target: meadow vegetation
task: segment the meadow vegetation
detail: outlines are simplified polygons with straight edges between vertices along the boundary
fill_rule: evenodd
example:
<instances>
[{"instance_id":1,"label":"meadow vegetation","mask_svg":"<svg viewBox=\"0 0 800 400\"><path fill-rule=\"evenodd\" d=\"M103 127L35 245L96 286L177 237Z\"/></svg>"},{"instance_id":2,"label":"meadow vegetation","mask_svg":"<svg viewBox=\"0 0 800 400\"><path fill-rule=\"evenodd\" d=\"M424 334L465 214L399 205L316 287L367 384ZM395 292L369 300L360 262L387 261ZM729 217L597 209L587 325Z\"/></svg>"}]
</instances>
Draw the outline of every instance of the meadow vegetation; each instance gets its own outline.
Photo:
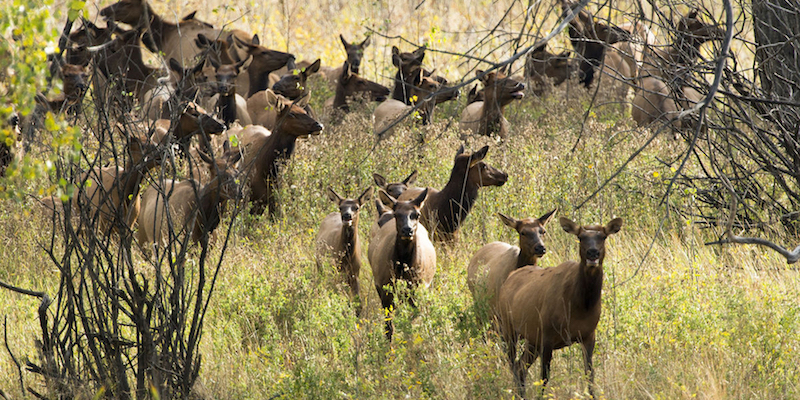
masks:
<instances>
[{"instance_id":1,"label":"meadow vegetation","mask_svg":"<svg viewBox=\"0 0 800 400\"><path fill-rule=\"evenodd\" d=\"M625 219L621 232L607 240L602 314L595 348L596 394L605 399L771 399L800 397L800 276L780 255L754 246L705 246L723 232L720 228L697 223L696 192L681 188L664 195L687 144L667 134L660 135L605 188L578 208L650 138L651 131L637 128L624 104L605 104L573 80L540 98L528 96L505 109L513 131L505 142L483 137L468 139L468 150L490 145L486 162L510 175L505 186L483 189L455 244L436 244L438 265L431 289L418 291L417 311L402 302L396 311L394 342L385 341L383 314L368 266L361 267L362 318L356 318L346 285L330 263L316 268L314 245L317 227L326 214L337 209L325 196L328 185L346 197L357 197L377 172L393 181L419 170L418 185L442 188L461 142L457 122L465 100L445 104L435 112L432 126L400 126L391 137L376 143L372 130L371 105L355 106L352 113L335 121L323 112L324 132L301 142L286 169L280 193L282 212L275 220L243 214L225 217L222 225L235 224L210 306L201 345L202 367L195 391L199 397L229 399L461 399L516 398L501 338L485 322L486 305L474 304L466 283L468 259L483 245L496 239L516 244L517 233L501 224L497 211L516 218L535 217L553 209L579 223L605 222L616 216ZM202 20L253 28L268 46L297 53L300 60L319 57L335 66L345 58L335 32L357 41L369 26L377 30L361 67L362 74L389 85L391 43L409 50L412 45L378 35L399 36L440 49L464 52L498 22L509 2L423 2L417 11L409 12L419 2L244 2L240 4L188 1L155 5L161 14L181 16L197 8ZM59 277L45 252L53 228L31 197L54 185L44 174L11 184L31 196L0 201L0 281L55 294ZM37 300L7 291L0 291L0 311L7 333L0 356L0 389L10 398L21 398L18 372L6 348L21 362L36 359ZM547 398L589 398L578 345L555 352ZM578 257L576 239L551 222L545 240L549 252L538 263L547 268ZM455 82L479 63L432 51L424 63ZM500 26L510 36L498 34L475 52L481 57L507 40L522 23L522 4ZM332 91L316 76L311 78L312 106L320 110ZM371 202L361 213L359 230L365 243L376 213ZM792 247L797 244L775 225L772 239ZM556 25L553 13L536 21L543 31ZM220 258L222 234L212 244L211 260ZM499 60L511 54L509 45L487 57ZM134 262L146 274L144 256L135 251ZM40 378L23 372L26 384L36 386ZM539 366L535 362L530 380L537 381ZM52 18L52 31L62 23ZM690 160L689 172L700 167Z\"/></svg>"}]
</instances>

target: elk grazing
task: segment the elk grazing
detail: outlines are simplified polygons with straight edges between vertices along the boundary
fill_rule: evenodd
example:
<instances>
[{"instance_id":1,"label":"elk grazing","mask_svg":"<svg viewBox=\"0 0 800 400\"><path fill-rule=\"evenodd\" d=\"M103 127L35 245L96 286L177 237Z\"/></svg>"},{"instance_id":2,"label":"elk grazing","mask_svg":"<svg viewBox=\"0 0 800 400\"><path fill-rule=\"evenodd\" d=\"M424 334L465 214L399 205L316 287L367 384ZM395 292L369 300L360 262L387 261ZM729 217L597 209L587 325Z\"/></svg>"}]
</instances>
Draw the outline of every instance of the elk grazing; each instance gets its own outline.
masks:
<instances>
[{"instance_id":1,"label":"elk grazing","mask_svg":"<svg viewBox=\"0 0 800 400\"><path fill-rule=\"evenodd\" d=\"M544 269L531 265L520 268L511 273L501 287L497 304L497 316L501 333L506 343L510 366L521 397L525 396L525 381L528 369L537 357L541 357L542 395L549 378L551 360L553 351L579 342L583 348L585 369L590 381L589 392L593 398L593 375L592 356L596 339L595 332L601 313L601 299L603 279L603 262L605 254L605 239L621 230L622 218L612 219L606 226L596 225L580 226L563 216L559 220L561 226L567 233L574 234L580 241L580 262L566 261L556 267ZM517 359L516 343L521 339L525 339L527 344L521 357Z\"/></svg>"},{"instance_id":2,"label":"elk grazing","mask_svg":"<svg viewBox=\"0 0 800 400\"><path fill-rule=\"evenodd\" d=\"M616 26L603 23L596 19L588 10L582 9L575 18L570 21L569 33L572 45L576 52L581 55L579 70L580 83L589 88L594 81L595 73L603 64L607 46L630 38L630 33ZM568 0L562 0L562 19L573 13L578 4Z\"/></svg>"},{"instance_id":3,"label":"elk grazing","mask_svg":"<svg viewBox=\"0 0 800 400\"><path fill-rule=\"evenodd\" d=\"M394 306L394 296L399 294L395 284L398 279L406 281L412 291L421 285L426 288L431 284L436 268L436 253L424 226L419 223L421 209L424 205L428 190L426 189L410 201L396 200L380 189L379 196L383 202L391 205L394 223L386 222L377 233L373 233L368 250L368 258L371 265L376 288L386 317L385 333L390 342L394 331L392 317ZM408 298L414 307L413 293Z\"/></svg>"},{"instance_id":4,"label":"elk grazing","mask_svg":"<svg viewBox=\"0 0 800 400\"><path fill-rule=\"evenodd\" d=\"M478 196L479 188L486 186L502 186L508 180L508 175L502 171L487 164L483 161L488 152L489 146L484 147L472 154L466 154L462 144L455 157L449 180L441 191L430 188L412 188L407 190L400 196L398 200L409 200L415 198L423 190L429 193L422 211L422 223L437 241L451 241L455 239L458 230L472 208Z\"/></svg>"},{"instance_id":5,"label":"elk grazing","mask_svg":"<svg viewBox=\"0 0 800 400\"><path fill-rule=\"evenodd\" d=\"M722 28L703 22L698 16L696 8L682 17L678 24L677 37L668 50L651 48L647 48L644 55L644 62L639 74L639 86L636 91L631 114L638 126L646 126L656 121L670 122L675 130L680 131L684 129L687 122L678 118L681 112L699 102L703 96L691 85L693 78L693 67L700 54L700 46L707 41L724 39L725 32ZM673 88L679 89L677 93Z\"/></svg>"},{"instance_id":6,"label":"elk grazing","mask_svg":"<svg viewBox=\"0 0 800 400\"><path fill-rule=\"evenodd\" d=\"M509 124L503 115L504 109L511 101L521 99L524 95L525 85L513 78L505 76L503 72L485 72L479 69L476 73L484 85L484 101L477 101L468 105L462 113L460 124L461 130L465 132L462 137L469 131L482 135L489 136L496 133L502 140L507 137L509 130Z\"/></svg>"},{"instance_id":7,"label":"elk grazing","mask_svg":"<svg viewBox=\"0 0 800 400\"><path fill-rule=\"evenodd\" d=\"M442 85L436 80L425 75L423 69L419 68L410 83L410 92L409 105L394 99L388 99L381 103L374 111L374 133L380 137L385 137L391 134L398 119L400 119L412 114L412 110L416 109L417 116L423 125L429 125L434 108L437 103L437 94Z\"/></svg>"},{"instance_id":8,"label":"elk grazing","mask_svg":"<svg viewBox=\"0 0 800 400\"><path fill-rule=\"evenodd\" d=\"M377 173L373 173L373 178L376 185L385 191L393 198L399 198L409 187L412 184L416 181L418 174L417 170L415 170L401 182L393 183L388 182L385 177Z\"/></svg>"},{"instance_id":9,"label":"elk grazing","mask_svg":"<svg viewBox=\"0 0 800 400\"><path fill-rule=\"evenodd\" d=\"M536 266L540 258L545 254L546 250L543 239L546 233L545 227L556 212L557 208L537 218L527 218L520 220L498 213L499 217L505 225L517 231L519 235L519 247L498 241L487 244L477 251L469 263L467 280L469 289L476 303L487 303L493 315L497 308L497 298L501 287L510 273L526 265Z\"/></svg>"},{"instance_id":10,"label":"elk grazing","mask_svg":"<svg viewBox=\"0 0 800 400\"><path fill-rule=\"evenodd\" d=\"M163 244L171 240L181 232L190 232L192 242L207 243L209 236L218 225L228 200L234 199L238 196L237 165L241 157L241 152L231 150L227 145L225 153L220 157L214 159L204 153L199 153L203 161L208 164L212 179L205 186L193 179L179 181L167 180L151 185L143 195L141 211L138 217L139 228L137 234L139 244L143 249L147 243Z\"/></svg>"},{"instance_id":11,"label":"elk grazing","mask_svg":"<svg viewBox=\"0 0 800 400\"><path fill-rule=\"evenodd\" d=\"M342 73L338 80L334 99L326 101L326 106L330 103L333 108L345 112L349 112L349 108L348 99L353 97L357 94L365 94L370 101L374 101L383 102L391 91L386 87L361 77L357 74L353 73L349 63L345 62L342 69Z\"/></svg>"},{"instance_id":12,"label":"elk grazing","mask_svg":"<svg viewBox=\"0 0 800 400\"><path fill-rule=\"evenodd\" d=\"M324 127L311 117L307 113L302 107L282 99L269 89L266 93L267 102L269 106L278 109L276 128L271 132L246 135L240 139L240 147L244 148L243 166L248 172L248 185L250 189L251 214L260 216L268 205L270 217L275 217L278 207L276 192L279 181L280 167L289 160L293 153L297 138L320 134Z\"/></svg>"},{"instance_id":13,"label":"elk grazing","mask_svg":"<svg viewBox=\"0 0 800 400\"><path fill-rule=\"evenodd\" d=\"M565 51L557 55L549 52L546 48L547 44L545 43L528 53L525 60L524 77L532 93L537 96L543 95L549 86L558 86L571 76L576 67L570 60L570 51Z\"/></svg>"},{"instance_id":14,"label":"elk grazing","mask_svg":"<svg viewBox=\"0 0 800 400\"><path fill-rule=\"evenodd\" d=\"M349 286L352 297L356 302L356 315L360 317L361 311L360 293L358 279L361 267L361 243L358 232L359 212L362 206L372 198L373 188L369 187L357 199L343 198L331 188L328 188L328 198L338 206L339 212L330 213L321 223L316 239L317 259L317 264L319 268L324 260L333 260L339 272L344 275L345 281Z\"/></svg>"},{"instance_id":15,"label":"elk grazing","mask_svg":"<svg viewBox=\"0 0 800 400\"><path fill-rule=\"evenodd\" d=\"M118 232L125 232L121 229L131 230L136 222L140 209L140 201L139 192L141 181L148 172L160 164L161 157L156 146L150 143L144 143L138 138L132 135L128 137L127 156L124 167L113 166L107 167L97 167L81 175L77 194L73 199L73 208L80 211L82 225L92 227L97 232L102 233L111 230Z\"/></svg>"}]
</instances>

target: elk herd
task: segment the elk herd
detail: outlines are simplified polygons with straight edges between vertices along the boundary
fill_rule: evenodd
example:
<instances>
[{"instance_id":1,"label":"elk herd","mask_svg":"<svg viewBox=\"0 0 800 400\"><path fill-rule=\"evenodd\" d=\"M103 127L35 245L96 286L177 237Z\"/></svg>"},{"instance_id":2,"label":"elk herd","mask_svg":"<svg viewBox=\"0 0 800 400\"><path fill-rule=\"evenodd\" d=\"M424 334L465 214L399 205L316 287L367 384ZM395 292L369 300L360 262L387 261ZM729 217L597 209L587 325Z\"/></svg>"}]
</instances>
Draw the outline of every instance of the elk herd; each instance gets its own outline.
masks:
<instances>
[{"instance_id":1,"label":"elk herd","mask_svg":"<svg viewBox=\"0 0 800 400\"><path fill-rule=\"evenodd\" d=\"M75 183L78 189L69 204L53 197L40 200L52 216L69 209L100 231L132 231L146 254L185 231L193 242L206 242L222 217L228 202L244 196L249 199L251 215L279 213L278 192L282 168L294 154L297 140L322 134L321 111L310 108L309 76L319 73L334 89L334 96L324 102L329 113L342 114L362 105L357 99L380 103L373 110L373 129L378 138L388 135L408 116L424 125L431 123L436 105L459 99L459 86L423 66L426 46L406 53L392 46L391 61L396 70L392 89L362 77L362 61L371 37L353 44L340 35L348 60L336 68L323 66L320 59L297 62L294 55L264 47L258 36L239 30L218 29L190 14L173 24L160 17L145 0L122 0L99 11L107 26L102 28L86 20L70 35L60 71L64 93L52 99L39 95L37 109L26 122L17 120L23 143L29 143L41 126L45 111L78 115L90 85L96 102L110 85L127 95L103 99L117 108L117 130L106 134L123 138L122 166L86 168ZM546 43L527 52L522 76L510 75L510 69L477 70L474 75L483 87L473 86L459 121L463 139L472 134L508 138L511 131L503 109L526 93L538 95L576 75L585 88L616 83L613 95L622 98L633 88L632 117L642 126L661 120L681 130L687 123L676 116L701 98L688 76L704 42L724 38L720 27L703 22L695 10L680 18L671 46L658 47L653 33L641 22L614 27L568 0L561 0L562 18L572 17L568 35L576 56L549 53ZM377 172L373 176L378 189L367 188L356 198L348 198L329 187L326 194L339 210L322 219L316 241L317 265L335 265L348 287L357 315L362 314L362 293L359 287L363 241L367 239L367 258L386 319L385 336L391 341L396 297L415 307L414 291L431 285L437 268L436 242L452 242L474 206L481 188L506 184L509 175L486 162L489 145L470 153L463 146L456 152L448 181L441 189L414 186L418 176L416 170L400 182L390 182ZM480 248L467 264L468 286L476 302L488 304L494 328L507 344L508 361L523 397L528 366L541 357L543 383L548 381L552 351L576 343L582 345L586 371L591 380L595 330L600 317L605 238L620 231L622 220L616 217L605 225L580 225L564 217L558 219L562 230L578 238L580 261L565 261L553 269L536 266L546 252L544 236L555 209L537 218L516 219L498 212L500 222L519 233L519 246L495 241ZM174 151L183 158L187 169L201 171L186 178L152 179L145 189L142 181ZM360 210L375 206L377 214L368 236L358 234ZM144 62L143 46L161 59L164 68L155 68ZM526 342L519 357L516 344L521 338ZM9 160L8 149L1 149L0 160Z\"/></svg>"}]
</instances>

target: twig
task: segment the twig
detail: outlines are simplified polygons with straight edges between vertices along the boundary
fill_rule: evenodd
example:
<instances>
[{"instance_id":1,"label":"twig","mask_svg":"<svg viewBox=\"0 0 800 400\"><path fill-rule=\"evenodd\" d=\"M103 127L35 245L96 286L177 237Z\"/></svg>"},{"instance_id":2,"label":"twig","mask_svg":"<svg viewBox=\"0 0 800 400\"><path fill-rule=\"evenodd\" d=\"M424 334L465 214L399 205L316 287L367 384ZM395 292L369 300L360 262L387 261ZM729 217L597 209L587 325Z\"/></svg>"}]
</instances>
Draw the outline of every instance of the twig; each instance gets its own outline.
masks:
<instances>
[{"instance_id":1,"label":"twig","mask_svg":"<svg viewBox=\"0 0 800 400\"><path fill-rule=\"evenodd\" d=\"M23 398L25 394L25 389L21 366L17 359L12 352L8 343L7 326L7 316L4 316L4 338L5 346L14 364L16 365L19 377L20 388ZM5 398L5 395L2 396Z\"/></svg>"}]
</instances>

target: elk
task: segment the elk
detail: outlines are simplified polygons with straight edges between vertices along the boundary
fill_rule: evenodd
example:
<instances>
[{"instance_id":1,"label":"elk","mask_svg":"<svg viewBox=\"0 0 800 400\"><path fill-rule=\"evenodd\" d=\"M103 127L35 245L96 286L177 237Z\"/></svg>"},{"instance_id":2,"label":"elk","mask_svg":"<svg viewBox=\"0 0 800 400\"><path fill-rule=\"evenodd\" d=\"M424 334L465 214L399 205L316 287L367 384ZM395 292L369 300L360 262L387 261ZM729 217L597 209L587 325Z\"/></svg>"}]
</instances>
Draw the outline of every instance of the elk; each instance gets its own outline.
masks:
<instances>
[{"instance_id":1,"label":"elk","mask_svg":"<svg viewBox=\"0 0 800 400\"><path fill-rule=\"evenodd\" d=\"M247 59L238 62L234 64L222 64L212 56L207 59L215 69L216 87L216 94L210 99L212 103L215 103L215 109L228 128L236 121L245 126L251 124L251 118L247 106L246 100L240 95L236 93L236 86L235 81L240 72L240 69Z\"/></svg>"},{"instance_id":2,"label":"elk","mask_svg":"<svg viewBox=\"0 0 800 400\"><path fill-rule=\"evenodd\" d=\"M384 137L391 134L398 119L411 115L412 111L416 108L416 112L419 119L423 125L429 125L434 107L437 103L437 98L436 94L439 90L441 85L438 81L425 75L423 69L419 68L411 81L410 92L411 97L409 98L410 106L396 99L388 99L381 103L373 112L374 122L374 133L380 137Z\"/></svg>"},{"instance_id":3,"label":"elk","mask_svg":"<svg viewBox=\"0 0 800 400\"><path fill-rule=\"evenodd\" d=\"M317 265L320 269L323 261L333 259L339 272L344 275L345 281L350 288L352 298L357 302L355 315L360 316L362 308L359 296L360 290L358 280L361 267L361 243L358 232L359 212L362 206L372 198L373 188L369 187L356 199L344 198L329 187L327 194L329 199L338 206L340 212L332 212L323 219L316 238Z\"/></svg>"},{"instance_id":4,"label":"elk","mask_svg":"<svg viewBox=\"0 0 800 400\"><path fill-rule=\"evenodd\" d=\"M182 105L180 114L176 116L171 116L171 119L160 119L155 121L151 127L138 127L141 129L146 129L150 134L150 141L159 144L170 142L174 142L180 146L184 153L188 154L189 145L192 137L196 136L200 136L201 147L206 148L210 140L210 135L218 135L225 131L225 127L224 123L193 102L187 102Z\"/></svg>"},{"instance_id":5,"label":"elk","mask_svg":"<svg viewBox=\"0 0 800 400\"><path fill-rule=\"evenodd\" d=\"M238 36L234 35L234 42L245 51L248 56L253 58L247 69L248 93L246 97L248 98L259 92L269 88L269 74L285 66L290 70L295 69L295 56L292 54L269 49L260 45L260 41L257 35L249 42L243 40ZM244 83L242 80L245 74L241 74L236 86L243 87Z\"/></svg>"},{"instance_id":6,"label":"elk","mask_svg":"<svg viewBox=\"0 0 800 400\"><path fill-rule=\"evenodd\" d=\"M377 173L373 173L373 178L376 185L385 191L393 198L398 198L410 187L408 186L415 182L418 176L417 170L415 170L401 182L391 183L387 181L385 177Z\"/></svg>"},{"instance_id":7,"label":"elk","mask_svg":"<svg viewBox=\"0 0 800 400\"><path fill-rule=\"evenodd\" d=\"M651 48L645 49L644 62L639 74L638 87L635 93L631 114L638 126L646 126L657 121L670 122L675 130L682 131L687 123L678 117L684 109L690 108L704 97L695 88L691 86L693 67L700 54L699 49L705 41L724 39L724 30L712 24L707 24L699 18L696 9L682 17L678 24L676 39L667 50Z\"/></svg>"},{"instance_id":8,"label":"elk","mask_svg":"<svg viewBox=\"0 0 800 400\"><path fill-rule=\"evenodd\" d=\"M545 43L528 53L525 60L524 75L526 81L532 93L538 96L543 95L549 85L558 86L571 76L576 67L574 63L570 61L570 51L565 51L557 55L546 50L547 44Z\"/></svg>"},{"instance_id":9,"label":"elk","mask_svg":"<svg viewBox=\"0 0 800 400\"><path fill-rule=\"evenodd\" d=\"M143 107L146 117L152 121L160 119L168 119L180 112L181 105L205 96L201 94L201 88L205 83L207 79L203 73L203 67L206 60L202 59L193 67L184 68L176 59L171 58L168 63L168 67L173 73L171 83L163 84L145 93L143 101Z\"/></svg>"},{"instance_id":10,"label":"elk","mask_svg":"<svg viewBox=\"0 0 800 400\"><path fill-rule=\"evenodd\" d=\"M499 217L504 224L517 232L519 236L519 246L515 246L499 241L487 244L477 251L469 262L467 280L469 289L476 303L487 303L493 315L497 307L497 297L501 287L510 273L524 266L536 266L540 258L545 255L546 249L543 239L546 233L545 227L556 212L557 208L537 218L527 218L520 220L498 213Z\"/></svg>"},{"instance_id":11,"label":"elk","mask_svg":"<svg viewBox=\"0 0 800 400\"><path fill-rule=\"evenodd\" d=\"M595 332L601 313L601 299L603 279L603 264L605 253L605 239L621 230L622 218L616 218L604 225L591 225L581 226L562 216L559 220L561 226L567 233L575 235L579 241L580 262L566 261L555 267L544 269L531 265L520 268L511 273L501 287L497 304L497 314L501 335L506 343L509 363L521 397L525 397L525 382L528 368L537 358L541 357L542 396L549 377L551 360L553 351L579 342L583 348L585 370L590 380L589 391L593 398L593 375L592 356L596 340ZM516 343L521 339L526 339L526 346L521 357L517 359Z\"/></svg>"},{"instance_id":12,"label":"elk","mask_svg":"<svg viewBox=\"0 0 800 400\"><path fill-rule=\"evenodd\" d=\"M278 209L278 205L275 192L278 187L280 170L281 166L289 160L294 151L297 138L320 134L324 126L315 120L300 106L283 100L271 90L267 90L266 95L267 103L278 110L276 127L272 132L249 134L244 137L240 138L240 145L244 150L243 166L248 172L248 178L247 183L250 190L251 214L260 216L268 205L270 217L274 217Z\"/></svg>"},{"instance_id":13,"label":"elk","mask_svg":"<svg viewBox=\"0 0 800 400\"><path fill-rule=\"evenodd\" d=\"M421 285L427 288L431 284L436 268L436 253L424 226L419 223L421 209L429 190L425 189L410 201L396 200L381 189L378 195L383 202L391 205L394 223L389 220L372 235L368 250L368 258L371 265L376 288L386 317L385 335L390 342L394 331L392 316L394 305L394 297L397 293L396 282L399 279L406 281L412 291ZM409 295L410 304L414 307L413 293Z\"/></svg>"},{"instance_id":14,"label":"elk","mask_svg":"<svg viewBox=\"0 0 800 400\"><path fill-rule=\"evenodd\" d=\"M367 38L359 44L347 42L345 38L340 34L340 39L344 47L347 56L346 60L351 67L352 72L356 74L360 74L360 65L363 58L364 49L371 43L371 36L367 36ZM321 73L328 82L335 87L344 67L340 66L335 68L325 67L320 70Z\"/></svg>"},{"instance_id":15,"label":"elk","mask_svg":"<svg viewBox=\"0 0 800 400\"><path fill-rule=\"evenodd\" d=\"M248 111L252 117L254 124L262 126L270 130L274 130L278 120L279 113L277 106L281 104L293 104L305 110L311 118L315 117L309 111L308 103L311 96L302 97L296 100L292 100L274 92L270 89L264 91L258 92L249 98L246 103ZM277 103L269 98L274 95L278 99Z\"/></svg>"},{"instance_id":16,"label":"elk","mask_svg":"<svg viewBox=\"0 0 800 400\"><path fill-rule=\"evenodd\" d=\"M338 80L334 99L326 101L326 107L329 103L333 108L345 112L349 112L349 105L347 100L356 94L365 93L370 101L376 101L380 102L384 101L391 91L386 87L361 77L357 74L353 73L349 63L345 62L342 68L342 73Z\"/></svg>"},{"instance_id":17,"label":"elk","mask_svg":"<svg viewBox=\"0 0 800 400\"><path fill-rule=\"evenodd\" d=\"M205 186L193 179L179 181L167 180L151 185L143 195L141 212L139 213L137 238L141 247L145 249L144 245L150 243L161 244L171 240L181 232L190 233L192 242L207 243L209 235L217 228L228 201L238 196L237 166L241 156L240 152L231 150L226 145L225 152L221 157L213 158L202 152L198 154L208 166L212 179Z\"/></svg>"},{"instance_id":18,"label":"elk","mask_svg":"<svg viewBox=\"0 0 800 400\"><path fill-rule=\"evenodd\" d=\"M274 85L272 91L276 94L286 99L286 101L293 101L298 105L306 110L313 119L315 116L308 103L310 99L310 92L306 85L307 77L318 71L320 66L320 60L318 59L308 67L302 69L294 70L294 73L285 75ZM277 116L277 110L269 105L266 98L266 91L260 91L247 99L247 109L252 119L253 123L263 126L270 130L274 129Z\"/></svg>"},{"instance_id":19,"label":"elk","mask_svg":"<svg viewBox=\"0 0 800 400\"><path fill-rule=\"evenodd\" d=\"M412 95L413 87L411 81L417 74L417 70L421 68L421 64L425 55L426 47L420 47L413 52L405 52L401 53L397 46L392 46L392 64L399 69L394 77L395 85L392 94L392 99L402 102L407 105L410 105L410 99Z\"/></svg>"},{"instance_id":20,"label":"elk","mask_svg":"<svg viewBox=\"0 0 800 400\"><path fill-rule=\"evenodd\" d=\"M573 48L581 55L579 67L580 82L588 89L594 81L595 71L603 65L607 46L630 38L630 33L614 25L609 25L599 21L586 9L582 9L575 18L570 21L569 34ZM561 4L562 10L562 19L573 13L577 5L569 0L562 0Z\"/></svg>"},{"instance_id":21,"label":"elk","mask_svg":"<svg viewBox=\"0 0 800 400\"><path fill-rule=\"evenodd\" d=\"M143 141L132 134L128 137L127 152L128 156L124 166L97 167L82 174L78 183L78 192L72 200L72 207L80 212L83 226L91 226L96 232L105 232L110 229L120 233L133 228L140 211L140 200L139 193L141 181L148 172L160 164L161 158L157 145ZM59 210L54 207L55 212Z\"/></svg>"},{"instance_id":22,"label":"elk","mask_svg":"<svg viewBox=\"0 0 800 400\"><path fill-rule=\"evenodd\" d=\"M317 59L307 67L293 70L289 73L282 76L280 78L276 83L272 85L272 90L276 93L282 95L291 100L295 100L309 95L309 91L307 87L307 80L309 76L318 72L321 66L321 60Z\"/></svg>"},{"instance_id":23,"label":"elk","mask_svg":"<svg viewBox=\"0 0 800 400\"><path fill-rule=\"evenodd\" d=\"M457 232L471 210L478 196L479 188L486 186L502 186L508 180L508 175L504 172L487 164L483 161L489 150L488 145L473 153L467 155L462 144L455 157L454 163L448 182L441 191L430 188L411 188L407 190L400 196L398 200L409 200L418 196L420 192L425 191L429 193L422 211L422 223L437 241L451 241L456 238Z\"/></svg>"},{"instance_id":24,"label":"elk","mask_svg":"<svg viewBox=\"0 0 800 400\"><path fill-rule=\"evenodd\" d=\"M502 72L497 71L487 72L478 69L477 75L484 85L484 101L477 101L468 105L462 113L460 124L461 129L464 133L461 138L469 131L482 135L489 136L496 133L502 140L508 136L509 124L503 115L504 109L511 101L521 99L524 95L525 85L512 77L508 77Z\"/></svg>"}]
</instances>

